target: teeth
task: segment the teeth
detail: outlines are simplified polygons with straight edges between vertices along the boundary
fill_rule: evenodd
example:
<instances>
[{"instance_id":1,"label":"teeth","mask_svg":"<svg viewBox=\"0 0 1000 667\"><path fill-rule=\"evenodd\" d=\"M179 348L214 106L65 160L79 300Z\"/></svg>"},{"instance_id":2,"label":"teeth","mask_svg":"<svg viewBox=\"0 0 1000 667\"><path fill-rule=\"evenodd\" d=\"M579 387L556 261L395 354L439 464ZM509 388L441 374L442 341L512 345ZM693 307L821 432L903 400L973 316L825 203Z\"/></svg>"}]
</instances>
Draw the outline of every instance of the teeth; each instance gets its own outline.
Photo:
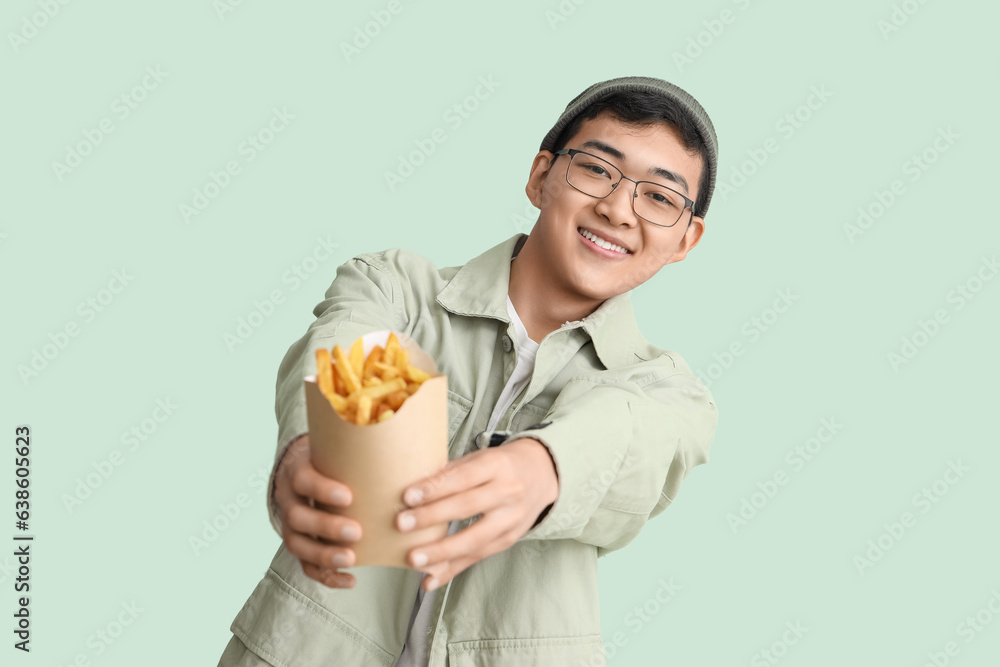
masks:
<instances>
[{"instance_id":1,"label":"teeth","mask_svg":"<svg viewBox=\"0 0 1000 667\"><path fill-rule=\"evenodd\" d=\"M579 228L578 232L583 236L597 245L603 248L617 252L621 254L629 254L629 251L622 247L611 243L601 238L586 230Z\"/></svg>"}]
</instances>

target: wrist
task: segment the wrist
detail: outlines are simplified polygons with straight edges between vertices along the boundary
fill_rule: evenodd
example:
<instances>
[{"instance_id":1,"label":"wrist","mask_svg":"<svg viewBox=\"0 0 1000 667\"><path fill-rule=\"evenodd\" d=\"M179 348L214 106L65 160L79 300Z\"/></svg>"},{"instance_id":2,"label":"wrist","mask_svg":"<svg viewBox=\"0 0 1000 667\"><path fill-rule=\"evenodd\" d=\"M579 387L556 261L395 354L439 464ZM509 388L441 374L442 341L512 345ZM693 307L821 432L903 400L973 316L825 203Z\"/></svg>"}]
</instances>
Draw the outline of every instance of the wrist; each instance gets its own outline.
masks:
<instances>
[{"instance_id":1,"label":"wrist","mask_svg":"<svg viewBox=\"0 0 1000 667\"><path fill-rule=\"evenodd\" d=\"M529 437L525 437L504 446L516 443L524 448L529 454L531 458L530 462L531 470L544 471L543 477L546 482L543 486L545 490L543 497L547 502L548 507L543 511L542 516L545 514L558 497L559 491L559 482L556 464L547 447L539 440Z\"/></svg>"}]
</instances>

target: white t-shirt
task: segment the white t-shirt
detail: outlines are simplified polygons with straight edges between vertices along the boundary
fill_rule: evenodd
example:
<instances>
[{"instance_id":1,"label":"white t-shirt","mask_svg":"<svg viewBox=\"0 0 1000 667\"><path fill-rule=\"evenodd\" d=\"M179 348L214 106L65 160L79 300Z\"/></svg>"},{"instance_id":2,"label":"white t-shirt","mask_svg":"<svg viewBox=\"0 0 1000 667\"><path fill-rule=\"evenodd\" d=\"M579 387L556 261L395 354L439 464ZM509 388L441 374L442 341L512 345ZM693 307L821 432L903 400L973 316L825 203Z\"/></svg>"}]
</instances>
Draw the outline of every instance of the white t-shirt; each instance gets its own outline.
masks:
<instances>
[{"instance_id":1,"label":"white t-shirt","mask_svg":"<svg viewBox=\"0 0 1000 667\"><path fill-rule=\"evenodd\" d=\"M517 339L516 347L518 355L515 367L497 402L487 427L488 432L494 430L500 419L511 406L516 398L530 381L539 344L530 339L508 295L507 302L508 314L515 327ZM426 633L429 626L429 616L433 607L437 590L426 592L419 587L410 622L410 626L403 652L394 667L427 667L428 662ZM454 534L459 521L450 521L448 535Z\"/></svg>"}]
</instances>

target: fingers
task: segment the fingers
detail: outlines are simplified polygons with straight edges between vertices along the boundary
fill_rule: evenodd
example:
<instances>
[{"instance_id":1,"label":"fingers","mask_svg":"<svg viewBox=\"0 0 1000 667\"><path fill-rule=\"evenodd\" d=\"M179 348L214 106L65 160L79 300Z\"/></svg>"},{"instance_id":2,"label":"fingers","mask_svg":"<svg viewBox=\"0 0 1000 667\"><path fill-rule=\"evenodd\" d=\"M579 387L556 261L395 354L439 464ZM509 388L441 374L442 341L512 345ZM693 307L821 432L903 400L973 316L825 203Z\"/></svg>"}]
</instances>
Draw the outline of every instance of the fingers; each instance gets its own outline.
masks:
<instances>
[{"instance_id":1,"label":"fingers","mask_svg":"<svg viewBox=\"0 0 1000 667\"><path fill-rule=\"evenodd\" d=\"M420 570L428 575L422 580L421 585L425 591L430 591L445 585L455 577L469 567L489 556L505 549L509 546L507 539L517 539L510 534L505 534L477 553L457 557L420 568Z\"/></svg>"},{"instance_id":2,"label":"fingers","mask_svg":"<svg viewBox=\"0 0 1000 667\"><path fill-rule=\"evenodd\" d=\"M352 519L334 514L318 509L312 508L302 502L294 502L288 509L282 523L288 526L293 531L326 539L336 542L353 542L361 539L363 532L360 523Z\"/></svg>"},{"instance_id":3,"label":"fingers","mask_svg":"<svg viewBox=\"0 0 1000 667\"><path fill-rule=\"evenodd\" d=\"M312 465L308 457L308 436L303 436L293 443L282 462L281 474L277 475L274 497L282 525L288 525L295 531L338 541L343 540L351 541L360 539L360 525L356 522L320 509L315 509L315 503L325 506L348 506L353 501L349 487L318 472Z\"/></svg>"},{"instance_id":4,"label":"fingers","mask_svg":"<svg viewBox=\"0 0 1000 667\"><path fill-rule=\"evenodd\" d=\"M331 588L354 588L356 583L356 579L352 574L338 571L328 568L321 568L311 563L302 562L303 572L309 577Z\"/></svg>"},{"instance_id":5,"label":"fingers","mask_svg":"<svg viewBox=\"0 0 1000 667\"><path fill-rule=\"evenodd\" d=\"M315 469L310 461L304 460L292 475L292 490L301 496L312 498L323 504L345 507L350 505L353 499L350 488L346 485L322 474Z\"/></svg>"},{"instance_id":6,"label":"fingers","mask_svg":"<svg viewBox=\"0 0 1000 667\"><path fill-rule=\"evenodd\" d=\"M408 487L404 491L402 500L406 506L413 507L436 499L443 498L466 489L482 485L492 479L495 474L495 453L488 450L479 450L449 462L437 472L421 481Z\"/></svg>"},{"instance_id":7,"label":"fingers","mask_svg":"<svg viewBox=\"0 0 1000 667\"><path fill-rule=\"evenodd\" d=\"M311 508L297 501L288 512L283 527L283 540L287 551L298 558L305 574L311 578L331 588L353 588L356 582L353 575L337 571L337 567L351 567L356 561L354 550L348 544L361 537L360 525L349 519ZM330 539L335 535L334 545L319 541L323 537ZM354 530L346 533L345 529Z\"/></svg>"},{"instance_id":8,"label":"fingers","mask_svg":"<svg viewBox=\"0 0 1000 667\"><path fill-rule=\"evenodd\" d=\"M452 561L448 561L437 566L432 570L428 570L428 575L422 582L422 586L425 591L431 591L445 585L456 576L473 564L481 560L471 556L467 556Z\"/></svg>"},{"instance_id":9,"label":"fingers","mask_svg":"<svg viewBox=\"0 0 1000 667\"><path fill-rule=\"evenodd\" d=\"M434 590L448 582L443 579L450 574L452 563L450 560L433 566L429 566L421 569L427 576L422 579L421 584L422 589L428 592ZM466 558L462 561L469 561L471 565L471 558ZM455 562L456 569L461 563Z\"/></svg>"},{"instance_id":10,"label":"fingers","mask_svg":"<svg viewBox=\"0 0 1000 667\"><path fill-rule=\"evenodd\" d=\"M350 547L338 545L327 545L319 542L304 534L288 530L288 535L284 540L286 549L298 558L304 564L308 562L321 568L341 568L354 566L355 560L355 553Z\"/></svg>"},{"instance_id":11,"label":"fingers","mask_svg":"<svg viewBox=\"0 0 1000 667\"><path fill-rule=\"evenodd\" d=\"M461 530L440 540L413 548L407 555L406 561L412 568L424 571L428 568L446 561L457 561L464 557L473 557L475 562L511 546L516 541L517 529L501 509L485 516L480 520Z\"/></svg>"},{"instance_id":12,"label":"fingers","mask_svg":"<svg viewBox=\"0 0 1000 667\"><path fill-rule=\"evenodd\" d=\"M398 512L396 519L396 527L403 533L454 520L460 520L478 514L483 514L498 507L500 503L494 485L485 484L433 502L424 501L426 503L413 509Z\"/></svg>"},{"instance_id":13,"label":"fingers","mask_svg":"<svg viewBox=\"0 0 1000 667\"><path fill-rule=\"evenodd\" d=\"M309 440L307 435L295 440L283 456L276 476L274 497L277 504L283 529L282 536L287 551L298 558L305 575L331 588L353 588L356 582L355 577L349 573L339 572L336 568L353 566L356 560L355 554L349 545L361 538L362 532L359 522L313 507L314 503L337 506L348 506L353 500L350 490L346 485L322 475L313 467L309 457Z\"/></svg>"},{"instance_id":14,"label":"fingers","mask_svg":"<svg viewBox=\"0 0 1000 667\"><path fill-rule=\"evenodd\" d=\"M314 500L327 505L349 506L353 499L349 487L320 473L311 463L309 438L307 433L292 442L280 461L275 484L275 500L280 504L288 502L288 494L294 493Z\"/></svg>"}]
</instances>

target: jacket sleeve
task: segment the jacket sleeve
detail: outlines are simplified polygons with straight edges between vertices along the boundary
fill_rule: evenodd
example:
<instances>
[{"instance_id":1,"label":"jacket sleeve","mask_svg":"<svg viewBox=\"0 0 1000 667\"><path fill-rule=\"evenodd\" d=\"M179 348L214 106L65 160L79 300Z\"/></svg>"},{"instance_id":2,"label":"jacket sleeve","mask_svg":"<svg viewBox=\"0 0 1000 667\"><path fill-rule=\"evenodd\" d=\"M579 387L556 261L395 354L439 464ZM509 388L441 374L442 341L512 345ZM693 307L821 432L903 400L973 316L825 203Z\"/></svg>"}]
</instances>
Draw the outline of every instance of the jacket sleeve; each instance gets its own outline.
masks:
<instances>
[{"instance_id":1,"label":"jacket sleeve","mask_svg":"<svg viewBox=\"0 0 1000 667\"><path fill-rule=\"evenodd\" d=\"M316 373L315 351L322 347L329 349L336 344L349 346L359 337L373 330L403 330L404 313L399 283L375 255L364 255L352 259L338 267L336 275L323 300L313 310L314 320L304 335L288 349L279 367L276 384L275 412L278 426L277 448L268 484L267 504L271 523L280 537L281 527L274 500L275 474L279 463L291 442L308 432L303 378Z\"/></svg>"},{"instance_id":2,"label":"jacket sleeve","mask_svg":"<svg viewBox=\"0 0 1000 667\"><path fill-rule=\"evenodd\" d=\"M559 495L544 518L517 541L571 539L596 546L600 557L633 541L648 520L656 516L675 500L682 482L694 467L707 462L709 449L717 424L717 409L709 392L679 357L668 354L633 367L572 380L564 387L541 423L545 426L510 434L506 440L528 437L541 441L553 459L559 483Z\"/></svg>"}]
</instances>

